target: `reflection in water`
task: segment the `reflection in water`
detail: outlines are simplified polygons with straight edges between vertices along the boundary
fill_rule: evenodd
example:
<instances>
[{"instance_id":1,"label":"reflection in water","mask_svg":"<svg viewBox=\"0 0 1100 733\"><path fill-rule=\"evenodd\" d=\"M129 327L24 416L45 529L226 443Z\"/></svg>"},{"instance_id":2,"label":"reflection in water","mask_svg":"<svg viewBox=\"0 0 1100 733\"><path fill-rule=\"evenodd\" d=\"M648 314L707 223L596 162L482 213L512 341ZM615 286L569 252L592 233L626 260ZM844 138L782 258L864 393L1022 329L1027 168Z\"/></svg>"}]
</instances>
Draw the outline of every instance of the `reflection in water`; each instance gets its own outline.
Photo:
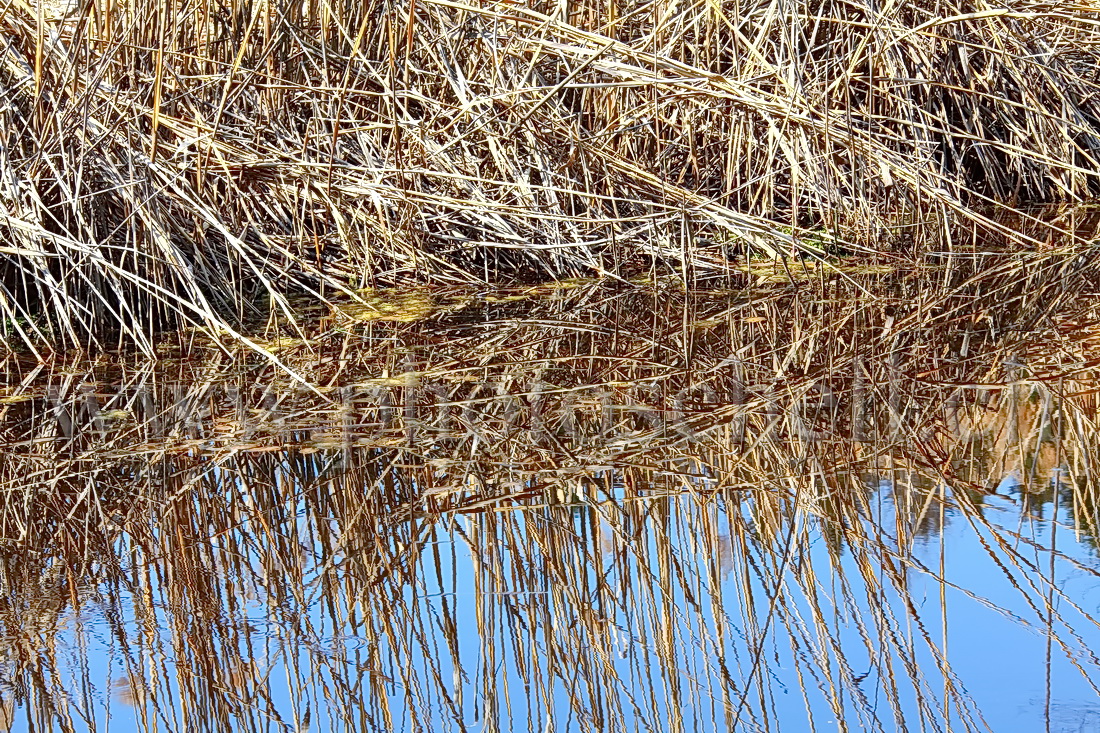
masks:
<instances>
[{"instance_id":1,"label":"reflection in water","mask_svg":"<svg viewBox=\"0 0 1100 733\"><path fill-rule=\"evenodd\" d=\"M307 341L289 341L278 355L318 389L305 389L264 365L220 355L143 367L121 360L33 367L10 358L2 401L1 618L0 723L23 730L212 730L1087 730L1096 725L1096 542L1094 305L1065 286L1068 270L1054 260L975 282L957 264L922 281L847 275L746 290L656 292L578 287L540 301L489 299L421 323L387 324L335 316Z\"/></svg>"}]
</instances>

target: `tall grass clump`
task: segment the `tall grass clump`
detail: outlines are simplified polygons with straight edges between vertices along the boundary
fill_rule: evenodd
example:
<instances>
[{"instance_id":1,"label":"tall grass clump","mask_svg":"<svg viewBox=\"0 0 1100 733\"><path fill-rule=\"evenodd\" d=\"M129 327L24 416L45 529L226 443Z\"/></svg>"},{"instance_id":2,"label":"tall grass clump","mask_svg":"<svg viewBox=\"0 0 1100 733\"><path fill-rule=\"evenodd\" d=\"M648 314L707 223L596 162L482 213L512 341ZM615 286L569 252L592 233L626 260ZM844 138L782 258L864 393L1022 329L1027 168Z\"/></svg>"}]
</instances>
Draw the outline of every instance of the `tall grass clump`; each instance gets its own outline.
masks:
<instances>
[{"instance_id":1,"label":"tall grass clump","mask_svg":"<svg viewBox=\"0 0 1100 733\"><path fill-rule=\"evenodd\" d=\"M326 296L343 288L402 281L474 282L623 274L656 262L685 271L723 270L734 251L778 255L822 246L805 233L828 228L856 252L941 234L958 221L997 230L995 207L1087 199L1096 192L1100 121L1097 98L1100 4L1023 1L727 0L695 4L606 0L517 3L503 0L293 3L124 0L64 3L19 0L0 9L0 203L4 238L0 299L7 342L87 344L113 334L146 346L157 327L238 325L257 315L294 314L288 295Z\"/></svg>"}]
</instances>

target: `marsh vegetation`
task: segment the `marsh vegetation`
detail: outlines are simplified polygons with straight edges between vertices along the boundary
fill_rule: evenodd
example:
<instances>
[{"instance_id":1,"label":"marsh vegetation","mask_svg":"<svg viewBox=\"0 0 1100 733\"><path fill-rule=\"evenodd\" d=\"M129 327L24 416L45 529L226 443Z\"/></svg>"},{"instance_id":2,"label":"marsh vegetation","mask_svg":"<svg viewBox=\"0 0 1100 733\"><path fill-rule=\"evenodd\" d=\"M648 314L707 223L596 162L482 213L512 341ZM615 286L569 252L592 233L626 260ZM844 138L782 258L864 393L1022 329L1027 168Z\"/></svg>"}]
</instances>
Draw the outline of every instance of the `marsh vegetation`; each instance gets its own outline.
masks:
<instances>
[{"instance_id":1,"label":"marsh vegetation","mask_svg":"<svg viewBox=\"0 0 1100 733\"><path fill-rule=\"evenodd\" d=\"M1097 242L1100 5L1082 2L935 0L727 0L706 3L395 0L391 2L13 1L0 10L0 730L179 731L1094 730L1097 718L1100 335Z\"/></svg>"},{"instance_id":2,"label":"marsh vegetation","mask_svg":"<svg viewBox=\"0 0 1100 733\"><path fill-rule=\"evenodd\" d=\"M191 326L235 331L273 316L294 322L301 298L319 302L366 286L536 282L575 277L628 278L640 272L710 277L751 256L903 255L909 262L981 237L1001 248L1080 247L1088 244L1056 219L1032 217L1030 204L1084 202L1097 192L1099 11L1092 2L979 1L753 0L705 3L400 0L377 4L116 0L108 3L19 0L0 9L0 208L6 245L0 255L0 302L7 341L37 348L135 343L152 354L157 328Z\"/></svg>"}]
</instances>

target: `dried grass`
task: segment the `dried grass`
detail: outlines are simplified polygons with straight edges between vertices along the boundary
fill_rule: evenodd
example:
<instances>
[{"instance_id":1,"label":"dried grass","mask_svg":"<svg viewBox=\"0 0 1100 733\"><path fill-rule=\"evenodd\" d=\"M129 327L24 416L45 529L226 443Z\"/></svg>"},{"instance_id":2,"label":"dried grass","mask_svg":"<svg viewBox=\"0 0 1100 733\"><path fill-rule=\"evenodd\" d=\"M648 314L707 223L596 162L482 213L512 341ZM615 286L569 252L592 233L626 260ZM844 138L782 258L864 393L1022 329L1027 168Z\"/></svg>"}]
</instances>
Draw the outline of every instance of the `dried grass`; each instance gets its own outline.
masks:
<instances>
[{"instance_id":1,"label":"dried grass","mask_svg":"<svg viewBox=\"0 0 1100 733\"><path fill-rule=\"evenodd\" d=\"M366 7L359 2L215 5L204 0L50 4L19 0L1 9L0 221L9 242L0 252L0 303L7 343L88 345L122 338L152 351L152 332L191 323L217 329L272 315L294 322L293 293L322 298L350 287L416 281L463 283L628 274L653 262L686 274L727 270L734 250L776 255L822 249L823 230L853 250L880 251L931 241L967 221L1028 246L1037 240L996 222L996 208L1051 201L1081 201L1096 193L1100 122L1096 81L1100 10L1093 2L913 2L737 0L709 4L408 1Z\"/></svg>"}]
</instances>

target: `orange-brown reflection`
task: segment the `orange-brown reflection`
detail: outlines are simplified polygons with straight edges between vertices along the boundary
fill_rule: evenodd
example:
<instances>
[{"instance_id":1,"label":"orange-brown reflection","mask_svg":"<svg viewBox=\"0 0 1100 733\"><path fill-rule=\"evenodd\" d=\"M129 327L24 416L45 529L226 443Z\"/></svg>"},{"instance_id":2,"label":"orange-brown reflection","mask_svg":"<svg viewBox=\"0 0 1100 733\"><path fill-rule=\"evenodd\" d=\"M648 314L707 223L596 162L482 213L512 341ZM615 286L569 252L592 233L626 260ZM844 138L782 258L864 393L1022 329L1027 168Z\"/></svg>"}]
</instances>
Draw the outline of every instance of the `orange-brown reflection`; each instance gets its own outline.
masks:
<instances>
[{"instance_id":1,"label":"orange-brown reflection","mask_svg":"<svg viewBox=\"0 0 1100 733\"><path fill-rule=\"evenodd\" d=\"M144 725L216 730L271 723L302 728L310 716L332 728L428 727L464 720L544 720L562 705L589 730L605 730L643 719L687 729L701 693L728 725L767 723L771 670L759 644L782 626L798 649L839 644L828 617L831 602L857 608L860 593L905 594L912 569L904 551L917 538L936 538L949 504L977 515L1010 474L1036 514L1058 499L1090 539L1095 531L1095 389L1086 324L1100 322L1091 299L1071 297L1065 268L1054 260L979 280L963 267L884 282L847 276L750 290L613 292L598 287L570 290L554 301L488 302L415 324L330 323L308 343L295 342L279 355L317 389L305 389L275 369L211 351L208 358L141 366L120 359L40 368L11 358L3 395L0 530L6 705L41 728L62 727L91 712L98 693L132 712ZM897 635L898 618L885 613L860 622L899 660L886 693L898 698L950 673L907 663L936 640ZM114 645L113 667L93 682L72 682L72 660L57 651L94 618ZM820 569L801 555L813 527L825 540L836 570L851 555L858 571L824 594ZM853 663L837 656L823 697L841 716L859 675ZM890 527L874 527L870 505L881 486L888 486L896 509ZM961 716L970 703L952 687L940 703ZM461 587L452 573L468 556L472 571ZM76 663L89 681L93 660ZM736 658L734 637L751 652Z\"/></svg>"}]
</instances>

